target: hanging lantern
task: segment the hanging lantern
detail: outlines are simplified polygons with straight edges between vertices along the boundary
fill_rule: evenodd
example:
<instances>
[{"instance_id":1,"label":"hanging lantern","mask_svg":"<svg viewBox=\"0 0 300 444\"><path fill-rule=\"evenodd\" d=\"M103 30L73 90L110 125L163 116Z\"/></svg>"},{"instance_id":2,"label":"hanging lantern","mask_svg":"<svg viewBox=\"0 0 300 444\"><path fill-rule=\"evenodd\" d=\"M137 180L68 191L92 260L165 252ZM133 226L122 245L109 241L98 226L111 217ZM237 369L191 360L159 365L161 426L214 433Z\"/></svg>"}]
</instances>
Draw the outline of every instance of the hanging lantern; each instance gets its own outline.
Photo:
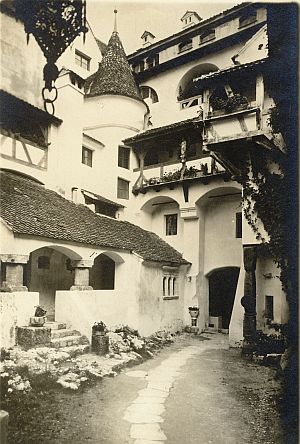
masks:
<instances>
[{"instance_id":1,"label":"hanging lantern","mask_svg":"<svg viewBox=\"0 0 300 444\"><path fill-rule=\"evenodd\" d=\"M45 86L42 91L45 111L49 112L49 105L51 110L50 114L54 114L54 107L53 103L57 97L57 90L54 83L58 76L59 72L58 68L55 64L57 60L65 50L82 31L84 34L84 40L87 31L86 22L86 0L14 0L17 18L23 21L28 43L30 34L32 34L40 47L47 61L43 71L44 76Z\"/></svg>"}]
</instances>

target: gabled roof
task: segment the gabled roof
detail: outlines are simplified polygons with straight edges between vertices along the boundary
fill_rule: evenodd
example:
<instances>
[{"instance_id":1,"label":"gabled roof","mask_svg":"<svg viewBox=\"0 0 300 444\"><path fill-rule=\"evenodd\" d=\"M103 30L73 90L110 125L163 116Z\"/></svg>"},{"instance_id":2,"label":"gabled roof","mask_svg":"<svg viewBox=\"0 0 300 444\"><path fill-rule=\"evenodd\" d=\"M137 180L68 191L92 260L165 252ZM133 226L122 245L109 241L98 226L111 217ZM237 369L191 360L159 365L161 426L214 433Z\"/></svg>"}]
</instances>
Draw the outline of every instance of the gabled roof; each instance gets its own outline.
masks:
<instances>
[{"instance_id":1,"label":"gabled roof","mask_svg":"<svg viewBox=\"0 0 300 444\"><path fill-rule=\"evenodd\" d=\"M85 86L85 92L88 97L106 95L118 95L130 97L142 101L139 90L136 84L118 33L114 31L110 39L104 55L97 72L86 79Z\"/></svg>"},{"instance_id":2,"label":"gabled roof","mask_svg":"<svg viewBox=\"0 0 300 444\"><path fill-rule=\"evenodd\" d=\"M16 235L24 235L52 239L121 250L133 251L148 261L176 264L188 264L179 253L155 234L128 222L118 220L93 213L86 205L77 205L30 179L9 171L2 171L0 175L1 181L1 192L0 196L1 214L4 221Z\"/></svg>"},{"instance_id":3,"label":"gabled roof","mask_svg":"<svg viewBox=\"0 0 300 444\"><path fill-rule=\"evenodd\" d=\"M182 17L181 20L182 21L188 16L193 15L199 19L199 20L203 20L202 19L198 14L196 11L190 11L188 9Z\"/></svg>"},{"instance_id":4,"label":"gabled roof","mask_svg":"<svg viewBox=\"0 0 300 444\"><path fill-rule=\"evenodd\" d=\"M155 38L155 36L150 32L146 30L145 30L141 37L142 39L147 36L152 36L150 37Z\"/></svg>"}]
</instances>

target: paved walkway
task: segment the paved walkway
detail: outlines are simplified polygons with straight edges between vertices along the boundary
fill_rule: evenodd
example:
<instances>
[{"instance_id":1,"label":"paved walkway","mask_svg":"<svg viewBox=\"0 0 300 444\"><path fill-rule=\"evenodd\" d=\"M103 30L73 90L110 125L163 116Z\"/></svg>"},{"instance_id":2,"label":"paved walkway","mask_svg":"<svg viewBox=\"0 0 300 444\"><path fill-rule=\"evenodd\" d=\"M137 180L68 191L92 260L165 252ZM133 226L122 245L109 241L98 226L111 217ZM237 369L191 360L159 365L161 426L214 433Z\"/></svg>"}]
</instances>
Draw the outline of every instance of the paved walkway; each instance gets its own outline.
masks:
<instances>
[{"instance_id":1,"label":"paved walkway","mask_svg":"<svg viewBox=\"0 0 300 444\"><path fill-rule=\"evenodd\" d=\"M126 409L123 418L130 423L129 442L135 444L156 444L160 443L175 444L253 444L262 440L253 438L253 425L256 420L249 412L248 405L238 399L232 388L224 383L224 361L221 353L228 353L228 340L226 336L217 334L208 336L209 340L203 341L174 352L157 365L148 370L138 370L128 371L125 375L145 380L145 388L139 390L137 396ZM263 443L276 442L266 434ZM239 382L246 383L241 374Z\"/></svg>"},{"instance_id":2,"label":"paved walkway","mask_svg":"<svg viewBox=\"0 0 300 444\"><path fill-rule=\"evenodd\" d=\"M44 444L81 444L87 442L95 444L276 444L289 441L280 441L280 425L273 396L278 392L278 382L274 381L274 371L245 361L238 350L228 350L228 336L220 334L207 334L202 336L183 335L171 346L163 350L154 358L123 372L114 378L105 378L83 392L71 393L63 391L56 392L53 407L49 406L55 413L51 423L43 424L48 431L40 442ZM52 424L56 424L55 435L50 432ZM22 443L33 442L25 437Z\"/></svg>"}]
</instances>

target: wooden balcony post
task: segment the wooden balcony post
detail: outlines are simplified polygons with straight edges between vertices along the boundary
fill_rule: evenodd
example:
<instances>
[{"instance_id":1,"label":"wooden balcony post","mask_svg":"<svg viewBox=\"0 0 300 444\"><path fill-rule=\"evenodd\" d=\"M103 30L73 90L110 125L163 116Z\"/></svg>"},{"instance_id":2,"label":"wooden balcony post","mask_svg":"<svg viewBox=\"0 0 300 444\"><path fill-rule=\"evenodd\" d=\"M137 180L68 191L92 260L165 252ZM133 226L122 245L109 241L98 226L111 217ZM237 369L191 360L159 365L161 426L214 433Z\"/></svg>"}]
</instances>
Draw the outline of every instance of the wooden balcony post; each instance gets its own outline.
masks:
<instances>
[{"instance_id":1,"label":"wooden balcony post","mask_svg":"<svg viewBox=\"0 0 300 444\"><path fill-rule=\"evenodd\" d=\"M264 81L263 76L264 75L260 74L256 77L256 103L259 108L259 114L257 123L258 127L257 129L261 130L263 127L263 122L262 117L264 106Z\"/></svg>"}]
</instances>

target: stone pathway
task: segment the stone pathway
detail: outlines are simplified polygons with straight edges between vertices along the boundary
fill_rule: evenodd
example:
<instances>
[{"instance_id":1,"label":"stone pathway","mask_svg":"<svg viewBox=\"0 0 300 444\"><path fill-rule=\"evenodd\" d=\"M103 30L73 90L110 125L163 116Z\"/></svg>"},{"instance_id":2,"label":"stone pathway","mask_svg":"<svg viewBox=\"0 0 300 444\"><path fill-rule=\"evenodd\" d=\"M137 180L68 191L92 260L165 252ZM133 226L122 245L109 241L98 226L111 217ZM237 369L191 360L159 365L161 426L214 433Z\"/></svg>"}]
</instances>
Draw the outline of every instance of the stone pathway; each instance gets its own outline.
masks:
<instances>
[{"instance_id":1,"label":"stone pathway","mask_svg":"<svg viewBox=\"0 0 300 444\"><path fill-rule=\"evenodd\" d=\"M130 436L134 444L153 444L164 443L168 439L163 430L164 417L162 416L166 409L165 404L175 381L182 376L182 368L192 356L201 354L208 348L227 348L227 340L220 341L220 337L216 335L215 340L202 342L200 346L189 346L179 351L173 353L156 367L152 368L148 372L139 370L133 371L129 371L125 374L131 377L142 378L147 382L147 386L138 392L138 396L127 408L123 418L131 424L130 431Z\"/></svg>"}]
</instances>

